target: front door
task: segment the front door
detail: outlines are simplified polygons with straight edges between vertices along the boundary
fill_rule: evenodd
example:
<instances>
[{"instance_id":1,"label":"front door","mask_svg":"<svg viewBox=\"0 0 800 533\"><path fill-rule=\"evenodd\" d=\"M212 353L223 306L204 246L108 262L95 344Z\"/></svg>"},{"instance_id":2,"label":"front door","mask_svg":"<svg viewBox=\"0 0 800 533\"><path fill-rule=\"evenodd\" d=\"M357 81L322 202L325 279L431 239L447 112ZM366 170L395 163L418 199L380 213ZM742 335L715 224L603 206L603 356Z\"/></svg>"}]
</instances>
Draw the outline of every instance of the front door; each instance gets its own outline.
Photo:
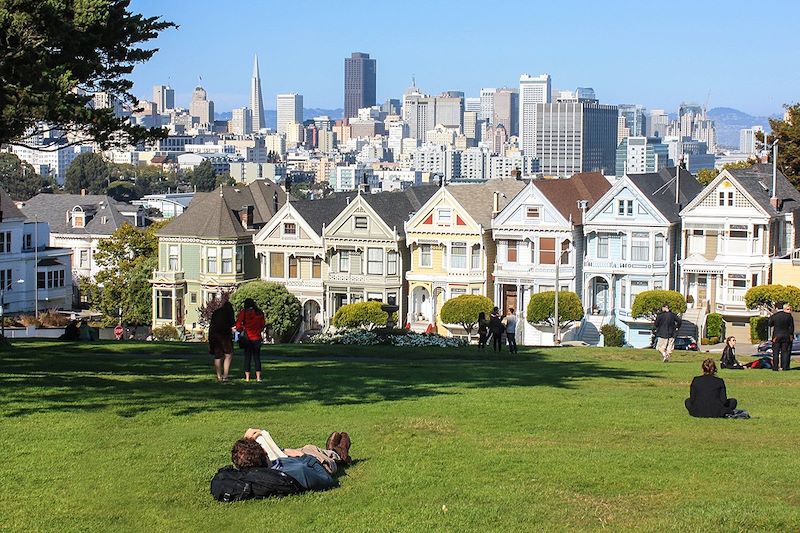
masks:
<instances>
[{"instance_id":1,"label":"front door","mask_svg":"<svg viewBox=\"0 0 800 533\"><path fill-rule=\"evenodd\" d=\"M517 309L517 291L516 286L508 285L504 285L503 296L503 308L501 314L505 314L509 308Z\"/></svg>"},{"instance_id":2,"label":"front door","mask_svg":"<svg viewBox=\"0 0 800 533\"><path fill-rule=\"evenodd\" d=\"M602 314L606 314L608 309L608 283L604 279L596 278L594 284L594 307Z\"/></svg>"},{"instance_id":3,"label":"front door","mask_svg":"<svg viewBox=\"0 0 800 533\"><path fill-rule=\"evenodd\" d=\"M704 274L697 274L697 292L696 307L704 307L707 299L707 280L708 276Z\"/></svg>"}]
</instances>

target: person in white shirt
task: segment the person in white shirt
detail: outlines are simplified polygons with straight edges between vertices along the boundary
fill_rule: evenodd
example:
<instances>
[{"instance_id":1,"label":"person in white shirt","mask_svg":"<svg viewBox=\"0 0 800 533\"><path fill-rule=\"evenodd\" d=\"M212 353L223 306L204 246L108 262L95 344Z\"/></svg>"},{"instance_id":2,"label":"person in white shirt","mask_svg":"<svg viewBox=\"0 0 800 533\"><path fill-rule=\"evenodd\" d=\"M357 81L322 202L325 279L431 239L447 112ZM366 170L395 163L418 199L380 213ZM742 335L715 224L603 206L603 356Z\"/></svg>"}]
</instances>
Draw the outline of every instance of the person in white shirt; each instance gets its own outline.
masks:
<instances>
[{"instance_id":1,"label":"person in white shirt","mask_svg":"<svg viewBox=\"0 0 800 533\"><path fill-rule=\"evenodd\" d=\"M517 321L514 308L509 308L508 313L505 318L505 331L510 354L518 353L515 336Z\"/></svg>"}]
</instances>

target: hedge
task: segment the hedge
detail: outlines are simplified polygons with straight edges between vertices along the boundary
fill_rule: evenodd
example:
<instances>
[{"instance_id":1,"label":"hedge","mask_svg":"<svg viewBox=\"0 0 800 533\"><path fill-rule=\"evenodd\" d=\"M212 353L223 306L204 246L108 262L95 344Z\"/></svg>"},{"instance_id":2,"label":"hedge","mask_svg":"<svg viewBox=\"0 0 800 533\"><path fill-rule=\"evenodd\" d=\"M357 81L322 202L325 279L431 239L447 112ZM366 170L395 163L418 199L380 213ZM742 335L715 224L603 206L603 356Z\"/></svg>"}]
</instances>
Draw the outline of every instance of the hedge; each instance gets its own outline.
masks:
<instances>
[{"instance_id":1,"label":"hedge","mask_svg":"<svg viewBox=\"0 0 800 533\"><path fill-rule=\"evenodd\" d=\"M725 338L725 323L721 314L717 313L709 313L706 318L706 324L705 329L706 337L710 337Z\"/></svg>"},{"instance_id":2,"label":"hedge","mask_svg":"<svg viewBox=\"0 0 800 533\"><path fill-rule=\"evenodd\" d=\"M750 317L750 335L752 343L764 341L768 339L769 319L768 317Z\"/></svg>"},{"instance_id":3,"label":"hedge","mask_svg":"<svg viewBox=\"0 0 800 533\"><path fill-rule=\"evenodd\" d=\"M609 347L620 347L624 346L624 331L620 328L613 324L606 324L601 327L601 332L604 338L604 346Z\"/></svg>"}]
</instances>

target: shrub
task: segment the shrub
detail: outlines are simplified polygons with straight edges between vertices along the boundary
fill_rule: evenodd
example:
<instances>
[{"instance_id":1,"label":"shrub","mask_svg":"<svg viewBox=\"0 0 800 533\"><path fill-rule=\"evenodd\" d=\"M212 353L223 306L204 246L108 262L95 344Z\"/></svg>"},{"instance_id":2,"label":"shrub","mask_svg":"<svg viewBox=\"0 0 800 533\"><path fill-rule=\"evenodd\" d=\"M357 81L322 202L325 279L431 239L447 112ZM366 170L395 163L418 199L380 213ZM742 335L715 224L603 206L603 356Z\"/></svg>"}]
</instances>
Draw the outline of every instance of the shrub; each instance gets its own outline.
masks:
<instances>
[{"instance_id":1,"label":"shrub","mask_svg":"<svg viewBox=\"0 0 800 533\"><path fill-rule=\"evenodd\" d=\"M310 337L309 342L313 344L333 344L356 345L376 345L380 343L379 336L374 332L361 329L353 329L349 330L341 330L334 333L321 333Z\"/></svg>"},{"instance_id":2,"label":"shrub","mask_svg":"<svg viewBox=\"0 0 800 533\"><path fill-rule=\"evenodd\" d=\"M707 339L708 340L708 344L718 344L720 341L720 337L716 336L712 336Z\"/></svg>"},{"instance_id":3,"label":"shrub","mask_svg":"<svg viewBox=\"0 0 800 533\"><path fill-rule=\"evenodd\" d=\"M17 321L26 327L33 326L40 327L42 322L33 315L22 315L18 317Z\"/></svg>"},{"instance_id":4,"label":"shrub","mask_svg":"<svg viewBox=\"0 0 800 533\"><path fill-rule=\"evenodd\" d=\"M721 338L725 336L725 324L722 315L718 313L710 313L706 318L706 327L705 325L706 336L711 337L716 337Z\"/></svg>"},{"instance_id":5,"label":"shrub","mask_svg":"<svg viewBox=\"0 0 800 533\"><path fill-rule=\"evenodd\" d=\"M394 335L390 337L390 342L393 346L410 347L461 347L469 345L467 338L451 337L447 337L434 333L427 334L411 333L409 334L400 336Z\"/></svg>"},{"instance_id":6,"label":"shrub","mask_svg":"<svg viewBox=\"0 0 800 533\"><path fill-rule=\"evenodd\" d=\"M554 325L555 301L555 291L545 291L531 296L527 309L527 321L532 324L546 324L552 326ZM582 319L584 314L580 299L576 293L569 291L559 291L559 322L561 329L574 322Z\"/></svg>"},{"instance_id":7,"label":"shrub","mask_svg":"<svg viewBox=\"0 0 800 533\"><path fill-rule=\"evenodd\" d=\"M644 318L648 320L653 321L665 303L670 306L670 310L674 313L679 314L686 311L686 302L682 294L675 291L658 289L641 292L636 297L631 308L631 313L634 318Z\"/></svg>"},{"instance_id":8,"label":"shrub","mask_svg":"<svg viewBox=\"0 0 800 533\"><path fill-rule=\"evenodd\" d=\"M753 343L764 341L768 339L769 317L750 317L750 336Z\"/></svg>"},{"instance_id":9,"label":"shrub","mask_svg":"<svg viewBox=\"0 0 800 533\"><path fill-rule=\"evenodd\" d=\"M708 338L704 337L702 337L700 341L700 343L705 346L711 344L710 340Z\"/></svg>"},{"instance_id":10,"label":"shrub","mask_svg":"<svg viewBox=\"0 0 800 533\"><path fill-rule=\"evenodd\" d=\"M472 330L477 323L479 313L484 312L487 318L491 313L494 306L492 300L485 296L464 294L447 300L442 307L440 313L440 317L443 322L447 324L458 324L462 326L469 336Z\"/></svg>"},{"instance_id":11,"label":"shrub","mask_svg":"<svg viewBox=\"0 0 800 533\"><path fill-rule=\"evenodd\" d=\"M62 328L66 326L70 321L68 317L61 313L56 310L48 310L46 313L40 314L40 321L43 326L47 327Z\"/></svg>"},{"instance_id":12,"label":"shrub","mask_svg":"<svg viewBox=\"0 0 800 533\"><path fill-rule=\"evenodd\" d=\"M299 327L302 317L302 307L299 300L280 283L257 280L246 283L237 288L230 297L230 301L237 312L242 309L245 298L252 298L264 314L267 327L273 338L278 342L288 342Z\"/></svg>"},{"instance_id":13,"label":"shrub","mask_svg":"<svg viewBox=\"0 0 800 533\"><path fill-rule=\"evenodd\" d=\"M368 346L381 344L402 347L462 347L468 344L467 339L451 337L446 337L436 334L421 334L404 330L389 330L385 329L381 330L388 333L379 334L377 330L368 331L363 329L343 329L333 333L323 333L313 336L309 339L309 343L318 344L364 345Z\"/></svg>"},{"instance_id":14,"label":"shrub","mask_svg":"<svg viewBox=\"0 0 800 533\"><path fill-rule=\"evenodd\" d=\"M371 329L377 326L385 326L389 315L381 309L382 303L377 301L369 301L343 305L337 310L333 318L333 323L336 328L364 328Z\"/></svg>"},{"instance_id":15,"label":"shrub","mask_svg":"<svg viewBox=\"0 0 800 533\"><path fill-rule=\"evenodd\" d=\"M686 296L685 300L687 304L691 304L694 303L694 299L692 295L690 294Z\"/></svg>"},{"instance_id":16,"label":"shrub","mask_svg":"<svg viewBox=\"0 0 800 533\"><path fill-rule=\"evenodd\" d=\"M606 324L601 327L601 332L604 338L604 346L609 347L620 347L624 345L624 333L622 329L613 324Z\"/></svg>"},{"instance_id":17,"label":"shrub","mask_svg":"<svg viewBox=\"0 0 800 533\"><path fill-rule=\"evenodd\" d=\"M176 327L170 324L166 324L152 329L152 338L157 341L176 341L180 340L180 334Z\"/></svg>"},{"instance_id":18,"label":"shrub","mask_svg":"<svg viewBox=\"0 0 800 533\"><path fill-rule=\"evenodd\" d=\"M788 303L795 307L800 307L800 289L794 286L774 285L760 285L749 289L745 294L745 303L749 309L758 309L769 312L774 312L781 303Z\"/></svg>"}]
</instances>

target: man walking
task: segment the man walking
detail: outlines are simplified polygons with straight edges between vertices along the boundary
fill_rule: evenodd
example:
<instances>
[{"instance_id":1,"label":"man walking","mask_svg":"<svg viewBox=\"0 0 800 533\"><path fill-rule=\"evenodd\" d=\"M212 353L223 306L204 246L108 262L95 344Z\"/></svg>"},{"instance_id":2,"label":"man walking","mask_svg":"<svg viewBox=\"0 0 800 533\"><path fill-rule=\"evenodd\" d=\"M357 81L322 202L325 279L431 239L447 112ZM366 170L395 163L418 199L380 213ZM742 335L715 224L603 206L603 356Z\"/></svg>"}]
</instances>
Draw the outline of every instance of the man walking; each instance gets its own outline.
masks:
<instances>
[{"instance_id":1,"label":"man walking","mask_svg":"<svg viewBox=\"0 0 800 533\"><path fill-rule=\"evenodd\" d=\"M678 316L671 312L668 304L663 304L661 312L657 315L654 325L655 333L657 340L656 345L656 349L661 353L663 362L669 362L671 353L674 349L674 345L675 337L682 321Z\"/></svg>"},{"instance_id":2,"label":"man walking","mask_svg":"<svg viewBox=\"0 0 800 533\"><path fill-rule=\"evenodd\" d=\"M782 310L778 311L771 316L769 320L769 325L772 329L773 370L789 370L790 366L790 361L794 336L794 322L792 314L792 306L787 303L783 305Z\"/></svg>"},{"instance_id":3,"label":"man walking","mask_svg":"<svg viewBox=\"0 0 800 533\"><path fill-rule=\"evenodd\" d=\"M513 354L517 353L517 348L515 336L517 321L514 308L510 307L508 310L508 314L505 318L505 329L507 341L509 348L509 352Z\"/></svg>"}]
</instances>

